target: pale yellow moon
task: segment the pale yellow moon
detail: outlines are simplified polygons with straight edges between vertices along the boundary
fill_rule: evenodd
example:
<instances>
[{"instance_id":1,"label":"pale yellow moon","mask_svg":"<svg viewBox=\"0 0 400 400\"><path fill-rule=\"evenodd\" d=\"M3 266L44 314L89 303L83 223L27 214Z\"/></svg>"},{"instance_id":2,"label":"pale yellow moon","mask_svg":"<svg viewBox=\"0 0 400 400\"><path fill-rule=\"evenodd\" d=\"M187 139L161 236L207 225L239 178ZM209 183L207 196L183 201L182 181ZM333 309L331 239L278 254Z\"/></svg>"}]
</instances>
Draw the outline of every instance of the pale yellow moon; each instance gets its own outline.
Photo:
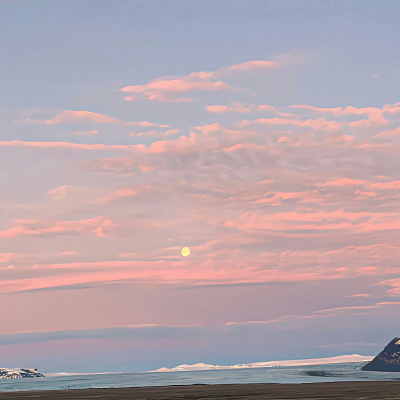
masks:
<instances>
[{"instance_id":1,"label":"pale yellow moon","mask_svg":"<svg viewBox=\"0 0 400 400\"><path fill-rule=\"evenodd\" d=\"M188 247L184 247L181 251L182 256L184 256L185 257L190 255L190 249Z\"/></svg>"}]
</instances>

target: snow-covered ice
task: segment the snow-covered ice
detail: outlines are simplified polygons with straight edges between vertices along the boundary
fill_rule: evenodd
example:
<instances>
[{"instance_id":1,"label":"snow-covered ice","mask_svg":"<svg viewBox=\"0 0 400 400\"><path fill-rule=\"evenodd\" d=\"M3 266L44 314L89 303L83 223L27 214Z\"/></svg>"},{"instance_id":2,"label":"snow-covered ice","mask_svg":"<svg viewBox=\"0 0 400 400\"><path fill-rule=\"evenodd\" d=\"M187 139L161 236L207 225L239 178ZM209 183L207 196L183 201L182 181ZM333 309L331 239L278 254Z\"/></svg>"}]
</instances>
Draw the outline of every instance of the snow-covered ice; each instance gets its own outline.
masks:
<instances>
[{"instance_id":1,"label":"snow-covered ice","mask_svg":"<svg viewBox=\"0 0 400 400\"><path fill-rule=\"evenodd\" d=\"M307 365L329 364L333 363L366 362L370 361L375 357L369 356L363 356L355 354L351 355L345 355L333 357L312 359L294 360L260 362L245 364L238 364L230 366L222 366L209 364L199 363L191 365L184 364L171 368L166 368L164 367L151 372L166 372L189 371L221 370L232 369L260 368L283 367Z\"/></svg>"}]
</instances>

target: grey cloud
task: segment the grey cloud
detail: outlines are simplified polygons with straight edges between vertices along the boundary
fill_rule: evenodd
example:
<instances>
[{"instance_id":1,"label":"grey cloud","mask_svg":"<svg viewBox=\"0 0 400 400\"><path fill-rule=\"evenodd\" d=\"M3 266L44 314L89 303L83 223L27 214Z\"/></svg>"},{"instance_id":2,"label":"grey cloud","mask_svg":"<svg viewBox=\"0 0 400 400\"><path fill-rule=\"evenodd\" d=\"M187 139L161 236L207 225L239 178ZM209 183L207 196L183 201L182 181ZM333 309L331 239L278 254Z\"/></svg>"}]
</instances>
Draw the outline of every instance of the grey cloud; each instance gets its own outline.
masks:
<instances>
[{"instance_id":1,"label":"grey cloud","mask_svg":"<svg viewBox=\"0 0 400 400\"><path fill-rule=\"evenodd\" d=\"M207 333L207 329L195 326L183 327L153 326L125 326L121 327L115 327L99 329L75 330L69 330L49 332L31 332L6 335L0 335L0 346L13 345L27 343L34 343L54 341L80 339L113 339L117 340L138 339L163 339L172 338L176 339L188 337L195 337Z\"/></svg>"}]
</instances>

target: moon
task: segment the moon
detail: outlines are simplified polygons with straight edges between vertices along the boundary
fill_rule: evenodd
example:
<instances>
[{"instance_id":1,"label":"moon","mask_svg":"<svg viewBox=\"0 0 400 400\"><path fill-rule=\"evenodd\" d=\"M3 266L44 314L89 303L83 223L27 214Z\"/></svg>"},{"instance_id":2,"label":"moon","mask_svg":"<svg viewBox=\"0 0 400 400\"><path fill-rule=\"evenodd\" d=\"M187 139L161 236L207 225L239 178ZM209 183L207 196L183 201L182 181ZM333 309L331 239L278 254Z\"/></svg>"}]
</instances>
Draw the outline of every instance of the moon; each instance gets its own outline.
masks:
<instances>
[{"instance_id":1,"label":"moon","mask_svg":"<svg viewBox=\"0 0 400 400\"><path fill-rule=\"evenodd\" d=\"M182 256L186 257L190 255L190 249L188 247L184 247L181 251Z\"/></svg>"}]
</instances>

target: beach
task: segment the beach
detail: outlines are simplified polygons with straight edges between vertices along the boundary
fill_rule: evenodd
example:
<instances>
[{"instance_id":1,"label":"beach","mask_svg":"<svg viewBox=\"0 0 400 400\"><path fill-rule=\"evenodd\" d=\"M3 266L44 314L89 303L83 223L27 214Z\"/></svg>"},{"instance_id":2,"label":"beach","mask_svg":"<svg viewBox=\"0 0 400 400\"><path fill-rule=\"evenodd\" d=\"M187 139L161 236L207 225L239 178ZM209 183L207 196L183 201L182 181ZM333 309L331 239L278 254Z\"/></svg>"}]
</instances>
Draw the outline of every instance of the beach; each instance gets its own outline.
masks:
<instances>
[{"instance_id":1,"label":"beach","mask_svg":"<svg viewBox=\"0 0 400 400\"><path fill-rule=\"evenodd\" d=\"M341 400L396 399L400 399L400 382L340 382L296 384L240 384L218 385L196 385L149 387L65 390L51 391L33 391L0 393L0 400L29 399L58 399L62 400L95 399L119 400L130 399L142 400L189 399L197 400L210 399L224 399L273 400L290 399Z\"/></svg>"}]
</instances>

